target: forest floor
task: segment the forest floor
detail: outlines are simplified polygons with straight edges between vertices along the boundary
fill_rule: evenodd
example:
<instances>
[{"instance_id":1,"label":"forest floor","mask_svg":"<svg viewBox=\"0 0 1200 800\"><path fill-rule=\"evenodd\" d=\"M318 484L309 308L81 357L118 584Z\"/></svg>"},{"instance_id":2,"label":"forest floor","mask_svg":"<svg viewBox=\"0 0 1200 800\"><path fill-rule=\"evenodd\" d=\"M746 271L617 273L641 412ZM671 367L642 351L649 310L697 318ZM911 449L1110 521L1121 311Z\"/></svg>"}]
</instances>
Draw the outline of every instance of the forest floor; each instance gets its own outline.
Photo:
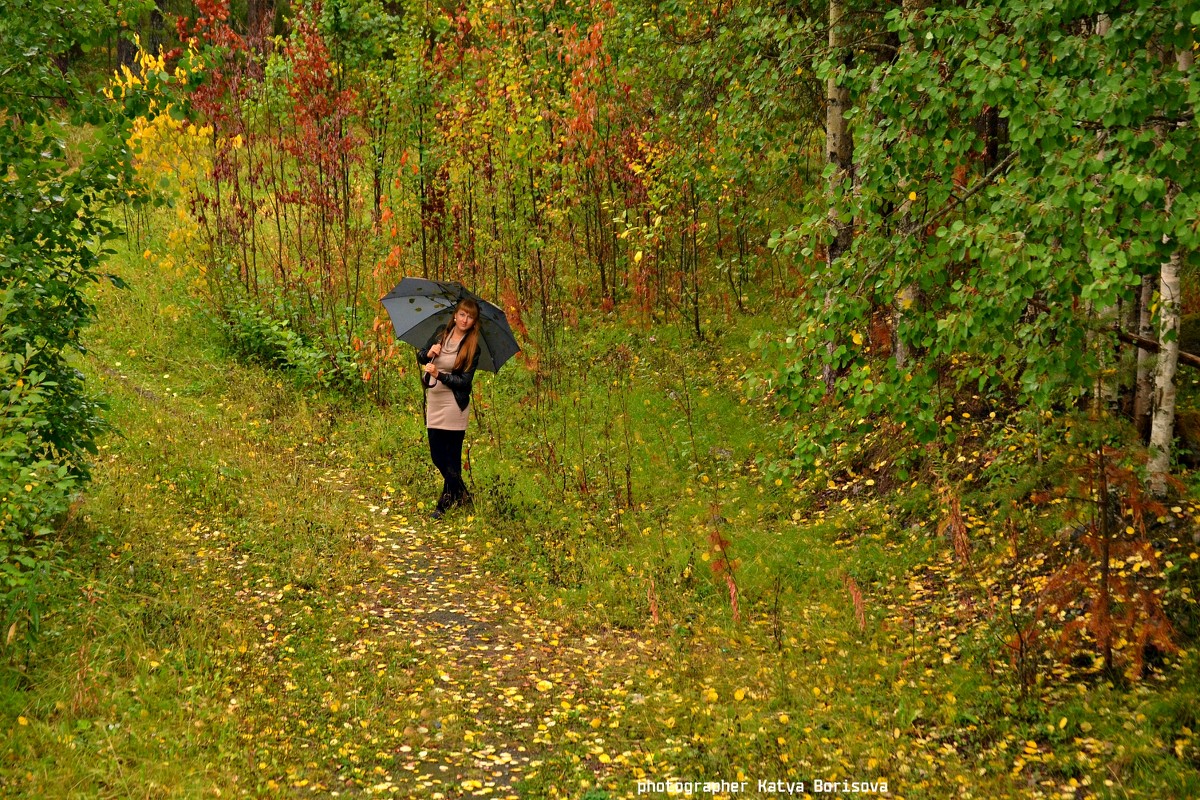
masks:
<instances>
[{"instance_id":1,"label":"forest floor","mask_svg":"<svg viewBox=\"0 0 1200 800\"><path fill-rule=\"evenodd\" d=\"M131 289L101 284L85 371L108 396L113 432L103 439L92 484L63 532L68 570L48 581L42 634L32 646L9 649L0 696L6 731L0 755L0 794L16 797L388 796L437 798L702 796L1085 797L1197 797L1197 657L1185 646L1148 679L1124 686L1054 667L1021 685L992 608L1026 578L984 513L962 522L979 537L977 562L965 566L937 534L938 498L925 486L876 497L864 475L843 482L820 504L792 502L756 474L750 443L770 438L769 420L746 421L738 438L721 426L745 401L722 380L732 356L719 350L698 366L686 423L658 428L709 454L706 472L666 472L629 533L601 541L585 504L536 495L539 484L488 483L500 472L496 429L476 433L477 507L432 523L427 506L437 488L413 407L352 404L299 389L278 374L228 359L212 326L189 305L184 278L160 264L125 256L121 270ZM740 596L711 574L708 527L722 530L741 558ZM662 377L652 369L629 379L660 393ZM516 427L506 433L510 453L532 447ZM1197 507L1185 503L1174 521L1189 526Z\"/></svg>"}]
</instances>

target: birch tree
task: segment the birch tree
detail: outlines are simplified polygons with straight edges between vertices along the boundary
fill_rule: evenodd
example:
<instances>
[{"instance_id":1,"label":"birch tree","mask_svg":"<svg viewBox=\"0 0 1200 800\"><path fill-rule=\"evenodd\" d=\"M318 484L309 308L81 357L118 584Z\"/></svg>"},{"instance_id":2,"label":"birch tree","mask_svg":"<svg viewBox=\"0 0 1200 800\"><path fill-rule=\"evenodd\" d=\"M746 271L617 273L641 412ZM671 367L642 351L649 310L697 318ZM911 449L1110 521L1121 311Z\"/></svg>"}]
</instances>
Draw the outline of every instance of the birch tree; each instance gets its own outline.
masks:
<instances>
[{"instance_id":1,"label":"birch tree","mask_svg":"<svg viewBox=\"0 0 1200 800\"><path fill-rule=\"evenodd\" d=\"M1119 338L1136 342L1133 332L1118 330L1116 314L1099 330L1092 310L1134 305L1145 277L1194 262L1199 233L1189 221L1200 217L1200 141L1194 130L1195 90L1187 73L1165 65L1161 53L1193 51L1200 2L1165 4L1142 0L1109 9L1098 21L1097 8L1042 0L927 5L920 14L908 14L912 4L886 12L888 31L905 50L892 61L854 63L843 82L828 74L827 182L820 215L779 240L817 237L809 254L833 239L821 269L810 272L809 297L796 333L797 362L776 386L797 412L826 399L804 389L836 374L835 399L855 419L884 413L921 439L954 435L945 408L967 391L1003 405L1053 415L1098 395ZM905 349L892 359L880 359L863 332L877 312L919 291L920 303L901 303ZM872 120L855 130L855 161L866 166L856 192L848 192L839 155L846 93L859 101L850 117ZM804 431L814 442L842 435L834 423L824 432ZM1174 338L1173 328L1159 317L1159 336ZM831 24L830 52L845 45ZM842 19L844 5L832 3L830 21ZM835 270L834 262L852 246L852 257ZM1167 414L1165 393L1156 392L1160 414ZM1171 213L1165 213L1168 186L1174 194ZM1163 356L1159 380L1171 383Z\"/></svg>"},{"instance_id":2,"label":"birch tree","mask_svg":"<svg viewBox=\"0 0 1200 800\"><path fill-rule=\"evenodd\" d=\"M1160 346L1155 372L1155 400L1150 437L1149 486L1152 493L1160 496L1166 493L1172 441L1174 430L1176 399L1176 376L1179 348L1178 336L1180 325L1181 294L1180 289L1181 253L1177 248L1161 266L1158 339ZM1176 190L1172 187L1169 191L1166 213L1170 216Z\"/></svg>"},{"instance_id":3,"label":"birch tree","mask_svg":"<svg viewBox=\"0 0 1200 800\"><path fill-rule=\"evenodd\" d=\"M1172 442L1175 428L1176 385L1181 307L1182 303L1180 277L1184 255L1182 247L1169 232L1180 226L1172 214L1181 189L1170 176L1167 180L1167 191L1165 209L1166 231L1163 235L1163 243L1172 247L1169 257L1162 264L1160 282L1160 310L1159 335L1160 351L1155 372L1155 404L1150 434L1149 487L1152 493L1161 496L1166 494ZM1183 76L1182 85L1189 88L1193 61L1193 48L1177 50L1176 62L1178 71ZM1188 104L1194 116L1194 89L1188 95ZM1193 22L1200 16L1200 12L1195 12Z\"/></svg>"}]
</instances>

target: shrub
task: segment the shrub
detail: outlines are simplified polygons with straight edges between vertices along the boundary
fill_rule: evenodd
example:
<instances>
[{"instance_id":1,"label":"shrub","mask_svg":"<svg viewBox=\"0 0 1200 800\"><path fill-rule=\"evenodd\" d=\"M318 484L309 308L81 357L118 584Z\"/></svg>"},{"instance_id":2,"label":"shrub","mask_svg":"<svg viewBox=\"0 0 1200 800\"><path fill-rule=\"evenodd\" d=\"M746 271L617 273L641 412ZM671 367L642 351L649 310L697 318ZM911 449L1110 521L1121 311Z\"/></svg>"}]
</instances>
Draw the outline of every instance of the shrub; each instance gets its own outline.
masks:
<instances>
[{"instance_id":1,"label":"shrub","mask_svg":"<svg viewBox=\"0 0 1200 800\"><path fill-rule=\"evenodd\" d=\"M289 373L299 386L333 389L347 396L362 392L361 368L354 352L329 351L311 342L294 328L289 320L275 315L249 299L240 299L226 308L222 323L234 355L245 360Z\"/></svg>"},{"instance_id":2,"label":"shrub","mask_svg":"<svg viewBox=\"0 0 1200 800\"><path fill-rule=\"evenodd\" d=\"M87 458L102 427L99 403L88 393L74 360L82 350L80 335L94 313L86 292L106 254L104 243L117 234L105 214L130 167L119 122L97 93L88 91L78 82L72 61L95 41L105 41L116 19L109 4L93 0L52 8L26 0L12 0L0 17L0 158L0 336L0 588L0 609L12 620L25 608L36 626L36 593L31 580L50 566L52 526L80 482L87 478Z\"/></svg>"},{"instance_id":3,"label":"shrub","mask_svg":"<svg viewBox=\"0 0 1200 800\"><path fill-rule=\"evenodd\" d=\"M0 397L0 607L6 609L5 630L9 628L21 614L28 614L35 630L39 615L36 599L37 579L55 560L56 545L52 538L53 522L67 510L70 497L79 485L80 476L55 456L55 450L44 438L52 423L45 374L31 370L33 351L24 354L0 351L0 382L5 388ZM8 307L6 303L0 310L0 322L4 321Z\"/></svg>"}]
</instances>

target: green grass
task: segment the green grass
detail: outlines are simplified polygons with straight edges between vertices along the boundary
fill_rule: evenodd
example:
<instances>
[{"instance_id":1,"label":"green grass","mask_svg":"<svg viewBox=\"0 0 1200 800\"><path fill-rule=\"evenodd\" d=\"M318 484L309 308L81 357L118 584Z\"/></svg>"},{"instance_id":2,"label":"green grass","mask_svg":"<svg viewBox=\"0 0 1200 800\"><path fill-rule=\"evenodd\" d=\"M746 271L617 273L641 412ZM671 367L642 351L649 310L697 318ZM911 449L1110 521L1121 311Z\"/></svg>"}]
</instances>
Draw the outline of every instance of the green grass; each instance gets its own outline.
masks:
<instances>
[{"instance_id":1,"label":"green grass","mask_svg":"<svg viewBox=\"0 0 1200 800\"><path fill-rule=\"evenodd\" d=\"M700 347L670 329L655 333L599 320L564 334L559 367L540 384L518 363L480 381L470 451L476 508L435 527L425 519L438 487L427 456L415 387L386 408L350 403L229 357L219 332L192 306L183 276L124 253L116 264L131 288L100 284L85 372L109 397L113 433L102 442L92 486L60 533L70 569L45 583L43 631L33 647L9 646L0 675L0 707L6 731L0 755L0 790L14 797L166 797L367 794L458 797L493 788L526 797L633 797L638 778L701 780L888 780L892 795L904 797L1179 797L1199 794L1195 653L1187 648L1146 681L1114 687L1093 676L1055 674L1048 653L1036 663L1038 680L1024 692L1006 646L1014 630L1001 612L1014 580L1034 580L1038 548L1052 549L1055 519L994 505L951 453L974 548L971 565L961 563L937 528L947 509L927 473L901 484L873 465L900 456L882 434L861 441L866 467L778 482L763 471L782 439L768 405L747 398L739 383L754 320L727 320L721 339ZM716 533L735 562L737 621L728 584L714 569ZM1016 558L1004 518L1027 520ZM1170 548L1187 560L1188 538Z\"/></svg>"}]
</instances>

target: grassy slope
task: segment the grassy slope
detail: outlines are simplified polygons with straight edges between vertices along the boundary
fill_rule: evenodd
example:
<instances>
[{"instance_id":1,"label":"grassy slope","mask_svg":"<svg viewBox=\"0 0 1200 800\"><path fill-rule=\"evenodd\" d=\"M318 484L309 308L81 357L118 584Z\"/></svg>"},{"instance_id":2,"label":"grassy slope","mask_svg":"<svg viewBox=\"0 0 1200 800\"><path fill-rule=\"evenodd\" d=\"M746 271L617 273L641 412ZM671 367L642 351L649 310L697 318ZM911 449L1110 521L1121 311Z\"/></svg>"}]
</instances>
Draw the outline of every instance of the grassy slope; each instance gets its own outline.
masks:
<instances>
[{"instance_id":1,"label":"grassy slope","mask_svg":"<svg viewBox=\"0 0 1200 800\"><path fill-rule=\"evenodd\" d=\"M883 496L860 475L808 494L762 479L754 460L774 447L770 414L742 398L735 377L744 369L747 337L735 326L715 348L696 349L663 330L656 338L611 322L575 332L558 382L536 388L519 366L482 381L471 451L477 509L436 527L422 513L437 489L424 449L415 392L392 408L353 407L298 390L281 377L225 359L214 331L188 308L184 281L135 256L120 266L133 288L99 287L100 317L85 370L111 397L114 429L98 457L95 482L64 533L71 571L50 583L43 637L28 653L10 648L0 685L5 731L0 787L7 797L153 797L357 793L409 795L634 796L638 777L710 780L783 780L887 780L893 795L905 797L1197 797L1196 658L1186 651L1158 677L1125 691L1102 683L1045 680L1023 697L1003 646L1004 620L993 611L1008 585L976 577L1011 561L997 522L987 512L967 519L977 550L975 566L962 565L934 528L943 515L931 490L916 484ZM712 572L714 530L735 559L740 622L733 622L728 585Z\"/></svg>"}]
</instances>

